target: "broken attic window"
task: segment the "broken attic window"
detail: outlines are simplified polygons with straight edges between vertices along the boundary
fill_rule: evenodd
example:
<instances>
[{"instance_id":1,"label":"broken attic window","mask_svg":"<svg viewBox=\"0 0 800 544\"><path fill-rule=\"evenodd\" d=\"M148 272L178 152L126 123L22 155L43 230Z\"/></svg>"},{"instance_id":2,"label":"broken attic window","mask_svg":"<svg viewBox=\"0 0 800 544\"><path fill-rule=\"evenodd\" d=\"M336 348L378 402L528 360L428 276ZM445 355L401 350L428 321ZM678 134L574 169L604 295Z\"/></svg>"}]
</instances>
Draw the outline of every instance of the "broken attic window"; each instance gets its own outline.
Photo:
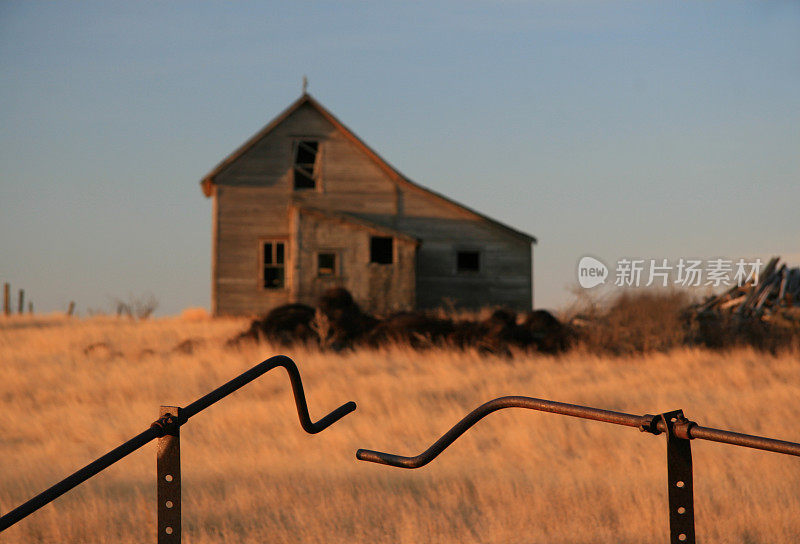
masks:
<instances>
[{"instance_id":1,"label":"broken attic window","mask_svg":"<svg viewBox=\"0 0 800 544\"><path fill-rule=\"evenodd\" d=\"M316 185L317 171L318 169L316 165L318 152L319 142L315 140L299 140L296 145L294 161L294 189L314 189Z\"/></svg>"},{"instance_id":2,"label":"broken attic window","mask_svg":"<svg viewBox=\"0 0 800 544\"><path fill-rule=\"evenodd\" d=\"M373 236L371 238L370 255L370 263L387 264L391 264L393 261L393 238L389 237L381 237Z\"/></svg>"},{"instance_id":3,"label":"broken attic window","mask_svg":"<svg viewBox=\"0 0 800 544\"><path fill-rule=\"evenodd\" d=\"M470 272L478 272L480 268L480 253L477 251L459 251L457 254L457 270L459 273Z\"/></svg>"}]
</instances>

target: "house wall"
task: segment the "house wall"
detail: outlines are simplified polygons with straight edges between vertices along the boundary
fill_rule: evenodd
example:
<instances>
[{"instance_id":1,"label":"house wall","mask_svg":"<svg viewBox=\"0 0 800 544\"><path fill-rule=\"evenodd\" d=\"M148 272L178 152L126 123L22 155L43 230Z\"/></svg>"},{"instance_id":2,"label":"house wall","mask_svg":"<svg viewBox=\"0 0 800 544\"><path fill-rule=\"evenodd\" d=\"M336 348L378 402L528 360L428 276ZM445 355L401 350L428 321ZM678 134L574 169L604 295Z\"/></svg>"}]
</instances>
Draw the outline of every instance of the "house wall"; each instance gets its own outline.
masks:
<instances>
[{"instance_id":1,"label":"house wall","mask_svg":"<svg viewBox=\"0 0 800 544\"><path fill-rule=\"evenodd\" d=\"M291 242L290 201L294 193L292 176L293 140L299 137L319 138L323 143L336 129L312 108L304 105L215 177L215 253L212 257L212 312L216 315L257 315L266 313L273 307L296 300L291 291L294 252ZM287 247L286 287L282 289L263 289L261 285L262 277L262 262L261 243L268 238L286 239Z\"/></svg>"},{"instance_id":2,"label":"house wall","mask_svg":"<svg viewBox=\"0 0 800 544\"><path fill-rule=\"evenodd\" d=\"M299 280L297 284L297 301L315 306L322 292L332 287L344 287L351 293L356 301L364 310L372 313L383 314L395 311L413 309L415 301L415 253L416 245L413 241L398 237L393 238L393 264L380 264L370 263L370 236L387 236L387 234L317 214L304 212L298 209L295 254L297 258L295 276ZM320 277L317 273L317 256L319 252L336 253L337 271L335 277Z\"/></svg>"},{"instance_id":3,"label":"house wall","mask_svg":"<svg viewBox=\"0 0 800 544\"><path fill-rule=\"evenodd\" d=\"M289 221L289 209L286 199L269 198L265 188L233 186L217 186L215 195L217 215L216 224L216 243L217 251L214 257L214 282L212 310L215 315L253 315L265 313L274 307L290 301L289 285L292 277L287 276L286 289L265 289L261 287L263 262L260 243L265 239L283 239L288 243L291 235ZM291 247L289 253L287 260L291 259Z\"/></svg>"},{"instance_id":4,"label":"house wall","mask_svg":"<svg viewBox=\"0 0 800 544\"><path fill-rule=\"evenodd\" d=\"M397 225L398 229L422 240L418 255L417 284L417 307L422 308L440 307L451 302L458 307L475 308L490 305L500 305L528 311L532 303L532 257L530 241L508 231L500 226L415 189L407 189L403 191L404 212ZM457 254L459 250L479 251L481 262L479 272L459 273L456 268Z\"/></svg>"},{"instance_id":5,"label":"house wall","mask_svg":"<svg viewBox=\"0 0 800 544\"><path fill-rule=\"evenodd\" d=\"M309 105L303 105L238 158L215 176L216 186L246 186L268 188L288 196L292 191L291 180L292 156L293 150L292 143L294 139L306 137L317 138L324 142L336 132L334 127Z\"/></svg>"},{"instance_id":6,"label":"house wall","mask_svg":"<svg viewBox=\"0 0 800 544\"><path fill-rule=\"evenodd\" d=\"M388 173L309 104L304 104L216 176L216 254L214 258L214 313L219 314L260 314L284 302L299 301L314 304L323 283L342 282L365 307L380 311L412 305L422 308L438 307L450 301L461 307L501 305L530 310L532 294L530 241L441 198L393 179ZM408 269L406 256L400 267L406 279L398 284L396 277L375 265L369 269L369 236L363 228L304 216L293 226L289 212L292 203L324 210L344 212L404 233L421 241L416 256L416 266ZM300 249L290 246L291 270L287 270L287 289L279 291L260 289L259 239L271 236L290 238L299 234ZM300 138L315 138L321 141L319 155L320 176L317 189L294 191L292 175L293 141ZM302 244L318 247L327 244L340 250L347 275L339 279L321 280L316 277L316 263ZM481 270L477 273L456 273L456 252L461 249L481 251ZM406 246L397 242L394 246L405 256ZM360 276L349 273L360 269Z\"/></svg>"},{"instance_id":7,"label":"house wall","mask_svg":"<svg viewBox=\"0 0 800 544\"><path fill-rule=\"evenodd\" d=\"M419 249L417 276L417 308L433 308L447 305L452 302L457 308L476 308L489 305L507 306L520 310L529 310L532 304L531 275L532 256L530 243L513 236L505 235L479 221L422 217L406 217L398 228L424 240ZM478 272L458 272L456 266L457 252L464 251L480 251L480 267Z\"/></svg>"}]
</instances>

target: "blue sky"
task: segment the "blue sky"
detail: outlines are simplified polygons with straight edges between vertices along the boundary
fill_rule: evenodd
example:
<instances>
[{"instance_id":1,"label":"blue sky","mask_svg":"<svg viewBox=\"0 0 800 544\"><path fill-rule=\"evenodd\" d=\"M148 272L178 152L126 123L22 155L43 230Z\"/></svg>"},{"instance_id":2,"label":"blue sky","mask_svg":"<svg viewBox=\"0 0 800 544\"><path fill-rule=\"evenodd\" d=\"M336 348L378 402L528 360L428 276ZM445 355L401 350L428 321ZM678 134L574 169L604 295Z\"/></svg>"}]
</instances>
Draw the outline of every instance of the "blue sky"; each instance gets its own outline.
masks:
<instances>
[{"instance_id":1,"label":"blue sky","mask_svg":"<svg viewBox=\"0 0 800 544\"><path fill-rule=\"evenodd\" d=\"M535 272L536 306L559 307L570 302L578 259L589 253L612 265L618 258L735 258L779 254L797 264L800 252L800 2L510 2L357 3L5 2L0 4L0 280L25 289L39 311L63 310L74 299L79 311L107 307L111 298L154 293L165 315L189 306L209 306L211 207L197 182L218 162L300 95L302 75L308 75L311 93L392 164L415 181L537 237Z\"/></svg>"}]
</instances>

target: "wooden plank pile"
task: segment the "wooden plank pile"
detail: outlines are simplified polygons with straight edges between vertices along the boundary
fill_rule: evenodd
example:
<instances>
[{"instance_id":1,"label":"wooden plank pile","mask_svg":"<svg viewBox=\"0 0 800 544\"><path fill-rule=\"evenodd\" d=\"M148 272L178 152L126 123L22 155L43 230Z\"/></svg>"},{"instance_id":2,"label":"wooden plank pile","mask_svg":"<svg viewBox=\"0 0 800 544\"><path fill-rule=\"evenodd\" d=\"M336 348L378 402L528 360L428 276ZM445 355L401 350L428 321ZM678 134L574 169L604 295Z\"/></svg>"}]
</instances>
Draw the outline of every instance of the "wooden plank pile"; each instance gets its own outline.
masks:
<instances>
[{"instance_id":1,"label":"wooden plank pile","mask_svg":"<svg viewBox=\"0 0 800 544\"><path fill-rule=\"evenodd\" d=\"M735 286L719 295L713 295L691 308L697 314L706 313L721 313L725 312L743 317L769 319L770 316L782 311L800 307L800 267L789 268L785 263L779 266L780 257L773 257L758 278L757 283L751 280L741 286Z\"/></svg>"}]
</instances>

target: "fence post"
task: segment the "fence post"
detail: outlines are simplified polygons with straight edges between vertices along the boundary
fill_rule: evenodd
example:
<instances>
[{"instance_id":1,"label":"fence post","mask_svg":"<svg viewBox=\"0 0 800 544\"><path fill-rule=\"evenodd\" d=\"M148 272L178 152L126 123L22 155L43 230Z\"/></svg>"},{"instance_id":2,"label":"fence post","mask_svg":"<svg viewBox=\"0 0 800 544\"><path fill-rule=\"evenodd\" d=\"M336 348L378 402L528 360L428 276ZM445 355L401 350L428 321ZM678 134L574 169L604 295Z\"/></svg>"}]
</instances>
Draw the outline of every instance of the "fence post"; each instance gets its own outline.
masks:
<instances>
[{"instance_id":1,"label":"fence post","mask_svg":"<svg viewBox=\"0 0 800 544\"><path fill-rule=\"evenodd\" d=\"M640 430L656 435L662 432L658 424L662 423L667 436L667 472L670 537L670 544L695 544L695 534L693 492L693 475L691 445L691 429L698 426L685 417L682 410L675 410L654 416L650 414L644 415Z\"/></svg>"},{"instance_id":2,"label":"fence post","mask_svg":"<svg viewBox=\"0 0 800 544\"><path fill-rule=\"evenodd\" d=\"M34 302L30 301L28 303L28 312L29 314L33 314L33 303Z\"/></svg>"},{"instance_id":3,"label":"fence post","mask_svg":"<svg viewBox=\"0 0 800 544\"><path fill-rule=\"evenodd\" d=\"M24 306L24 291L23 289L19 289L18 294L18 314L23 314Z\"/></svg>"},{"instance_id":4,"label":"fence post","mask_svg":"<svg viewBox=\"0 0 800 544\"><path fill-rule=\"evenodd\" d=\"M157 472L157 496L158 504L157 509L158 527L157 544L175 544L181 542L181 481L180 458L180 427L176 421L179 416L180 407L162 405L160 409L160 416L171 415L175 418L175 423L165 427L166 433L158 439Z\"/></svg>"},{"instance_id":5,"label":"fence post","mask_svg":"<svg viewBox=\"0 0 800 544\"><path fill-rule=\"evenodd\" d=\"M662 414L658 417L665 423L667 430L668 497L669 503L670 538L671 544L695 544L694 508L693 501L693 475L691 445L691 439L688 430L694 423L685 418L682 409Z\"/></svg>"},{"instance_id":6,"label":"fence post","mask_svg":"<svg viewBox=\"0 0 800 544\"><path fill-rule=\"evenodd\" d=\"M73 301L71 301L68 308L67 313L68 316L72 316L74 312L75 308L75 302Z\"/></svg>"},{"instance_id":7,"label":"fence post","mask_svg":"<svg viewBox=\"0 0 800 544\"><path fill-rule=\"evenodd\" d=\"M10 284L5 282L4 287L3 310L5 315L8 316L10 313Z\"/></svg>"}]
</instances>

